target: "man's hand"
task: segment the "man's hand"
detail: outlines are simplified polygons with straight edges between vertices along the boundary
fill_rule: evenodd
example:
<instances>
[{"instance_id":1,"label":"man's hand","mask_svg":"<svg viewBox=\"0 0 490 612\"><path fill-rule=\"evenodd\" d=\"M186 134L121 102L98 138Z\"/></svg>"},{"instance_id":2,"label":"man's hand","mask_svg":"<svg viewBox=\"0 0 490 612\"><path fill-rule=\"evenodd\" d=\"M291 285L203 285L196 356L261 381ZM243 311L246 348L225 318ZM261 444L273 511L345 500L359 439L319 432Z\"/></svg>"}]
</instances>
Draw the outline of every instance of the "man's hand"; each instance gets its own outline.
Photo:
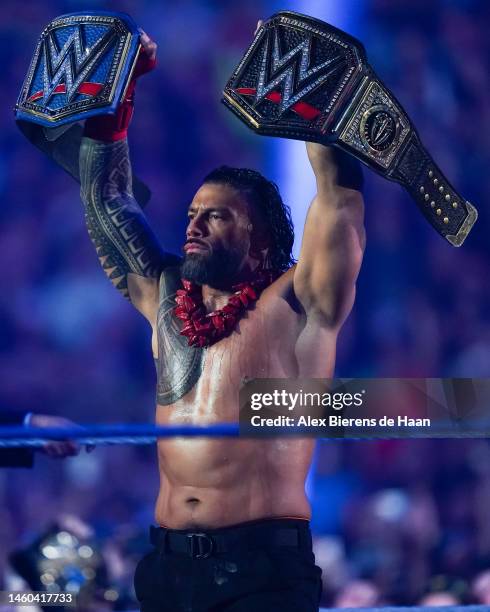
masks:
<instances>
[{"instance_id":1,"label":"man's hand","mask_svg":"<svg viewBox=\"0 0 490 612\"><path fill-rule=\"evenodd\" d=\"M90 138L104 142L115 142L127 138L127 131L133 115L134 107L134 93L136 85L136 80L141 76L153 70L156 65L156 60L157 46L144 31L140 29L140 41L141 47L131 80L127 88L125 96L118 108L116 114L101 115L87 119L85 126L84 135Z\"/></svg>"},{"instance_id":2,"label":"man's hand","mask_svg":"<svg viewBox=\"0 0 490 612\"><path fill-rule=\"evenodd\" d=\"M133 78L137 78L150 71L156 66L157 45L140 27L140 39L141 49L135 68Z\"/></svg>"},{"instance_id":3,"label":"man's hand","mask_svg":"<svg viewBox=\"0 0 490 612\"><path fill-rule=\"evenodd\" d=\"M47 441L39 450L50 457L64 458L70 456L78 455L80 451L80 446L77 442L70 440ZM68 419L62 417L38 414L33 414L30 419L29 426L43 428L61 427L66 428L75 428L80 426ZM88 446L86 451L89 451Z\"/></svg>"},{"instance_id":4,"label":"man's hand","mask_svg":"<svg viewBox=\"0 0 490 612\"><path fill-rule=\"evenodd\" d=\"M337 178L337 165L335 161L333 148L312 142L306 142L306 148L309 160L315 175L317 182L322 180L322 187L334 186Z\"/></svg>"}]
</instances>

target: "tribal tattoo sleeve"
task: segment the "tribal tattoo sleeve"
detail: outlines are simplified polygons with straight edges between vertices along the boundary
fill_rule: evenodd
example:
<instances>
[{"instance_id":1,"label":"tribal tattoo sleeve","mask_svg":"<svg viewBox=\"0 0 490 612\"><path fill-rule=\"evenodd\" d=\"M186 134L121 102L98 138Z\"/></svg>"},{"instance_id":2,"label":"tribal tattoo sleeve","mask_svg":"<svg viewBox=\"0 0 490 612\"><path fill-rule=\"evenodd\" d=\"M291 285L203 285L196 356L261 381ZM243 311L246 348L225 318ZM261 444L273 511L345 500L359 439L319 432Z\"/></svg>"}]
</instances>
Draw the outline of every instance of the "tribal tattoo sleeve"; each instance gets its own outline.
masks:
<instances>
[{"instance_id":1,"label":"tribal tattoo sleeve","mask_svg":"<svg viewBox=\"0 0 490 612\"><path fill-rule=\"evenodd\" d=\"M102 266L107 275L115 286L126 298L130 299L127 276L130 272L148 278L158 279L161 271L168 265L174 265L179 262L179 258L162 250L131 190L132 176L127 141L123 140L112 143L102 142L83 137L80 152L81 197L85 207L85 217L90 237L94 244Z\"/></svg>"}]
</instances>

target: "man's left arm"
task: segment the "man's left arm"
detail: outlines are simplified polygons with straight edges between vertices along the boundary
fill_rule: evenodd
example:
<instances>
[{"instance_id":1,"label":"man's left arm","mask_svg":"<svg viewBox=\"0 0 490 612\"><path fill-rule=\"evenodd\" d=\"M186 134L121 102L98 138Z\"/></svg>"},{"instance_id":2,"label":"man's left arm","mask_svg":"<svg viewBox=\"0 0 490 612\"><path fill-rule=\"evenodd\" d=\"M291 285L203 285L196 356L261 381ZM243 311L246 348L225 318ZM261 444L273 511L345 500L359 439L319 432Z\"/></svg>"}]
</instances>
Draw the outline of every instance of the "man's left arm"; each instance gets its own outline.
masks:
<instances>
[{"instance_id":1,"label":"man's left arm","mask_svg":"<svg viewBox=\"0 0 490 612\"><path fill-rule=\"evenodd\" d=\"M350 312L354 303L356 282L359 272L365 247L364 208L362 193L362 173L358 162L337 149L307 142L308 156L316 178L317 193L309 209L305 225L299 260L295 269L293 282L295 294L305 311L308 319L330 329L338 331Z\"/></svg>"}]
</instances>

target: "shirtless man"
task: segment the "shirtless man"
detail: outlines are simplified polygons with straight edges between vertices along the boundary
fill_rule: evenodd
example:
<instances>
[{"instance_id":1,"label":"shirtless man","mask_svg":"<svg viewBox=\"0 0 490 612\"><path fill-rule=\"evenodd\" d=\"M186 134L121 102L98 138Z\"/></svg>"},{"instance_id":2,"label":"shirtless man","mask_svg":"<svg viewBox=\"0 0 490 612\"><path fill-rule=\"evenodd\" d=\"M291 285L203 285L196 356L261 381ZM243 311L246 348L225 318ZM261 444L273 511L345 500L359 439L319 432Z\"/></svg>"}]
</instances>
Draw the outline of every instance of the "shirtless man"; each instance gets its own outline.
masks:
<instances>
[{"instance_id":1,"label":"shirtless man","mask_svg":"<svg viewBox=\"0 0 490 612\"><path fill-rule=\"evenodd\" d=\"M158 376L157 424L237 422L238 418L238 389L242 378L317 378L333 376L337 335L352 306L364 248L363 205L359 177L345 172L345 158L323 146L308 143L307 152L317 181L317 194L309 209L298 263L291 266L292 230L288 213L274 185L253 171L222 168L212 173L199 188L190 205L183 260L162 251L131 193L131 173L126 136L131 101L126 101L127 108L116 117L88 119L80 155L81 190L88 228L103 268L117 288L150 322ZM157 526L150 531L154 549L138 565L134 584L143 612L172 611L317 611L320 593L320 569L314 565L309 527L310 509L304 486L315 442L309 439L197 439L175 438L157 442L161 482L156 508ZM175 315L177 289L183 297L200 301L207 314L224 308L238 283L252 282L273 267L276 272L273 282L259 286L260 296L238 315L232 329L221 335L219 321L205 337L204 347L188 346L199 342L199 335L180 335L184 324ZM146 70L154 65L156 45L142 32L141 39ZM192 281L194 287L182 292L182 278ZM180 303L192 311L194 305L181 298Z\"/></svg>"}]
</instances>

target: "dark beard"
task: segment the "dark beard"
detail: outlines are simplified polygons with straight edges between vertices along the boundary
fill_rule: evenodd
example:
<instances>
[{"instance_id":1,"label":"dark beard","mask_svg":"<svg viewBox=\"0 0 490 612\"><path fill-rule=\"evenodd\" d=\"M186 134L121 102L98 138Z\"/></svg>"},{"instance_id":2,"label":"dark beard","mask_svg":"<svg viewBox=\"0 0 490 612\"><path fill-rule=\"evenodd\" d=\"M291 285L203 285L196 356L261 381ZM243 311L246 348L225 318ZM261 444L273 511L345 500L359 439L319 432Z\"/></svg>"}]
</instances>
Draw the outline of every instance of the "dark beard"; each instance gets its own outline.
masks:
<instances>
[{"instance_id":1,"label":"dark beard","mask_svg":"<svg viewBox=\"0 0 490 612\"><path fill-rule=\"evenodd\" d=\"M211 255L204 255L193 253L185 255L180 270L182 278L200 285L205 285L217 289L228 289L233 285L240 269L244 254L238 249L221 249L212 251Z\"/></svg>"}]
</instances>

